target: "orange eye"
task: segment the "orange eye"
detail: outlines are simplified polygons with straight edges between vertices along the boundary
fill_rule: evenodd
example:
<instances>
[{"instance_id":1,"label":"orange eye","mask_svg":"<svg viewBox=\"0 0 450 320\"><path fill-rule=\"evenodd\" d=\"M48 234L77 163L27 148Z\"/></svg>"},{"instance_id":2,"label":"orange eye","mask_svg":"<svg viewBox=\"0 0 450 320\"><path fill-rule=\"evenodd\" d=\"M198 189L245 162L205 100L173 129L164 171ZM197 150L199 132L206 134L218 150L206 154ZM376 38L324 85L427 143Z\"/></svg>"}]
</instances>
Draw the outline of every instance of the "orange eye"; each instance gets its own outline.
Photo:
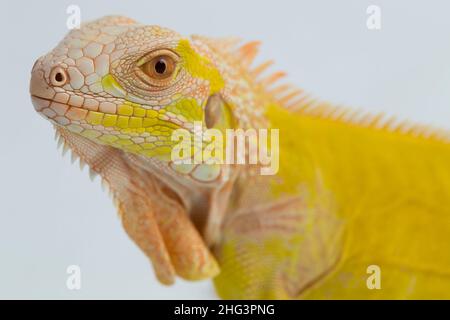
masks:
<instances>
[{"instance_id":1,"label":"orange eye","mask_svg":"<svg viewBox=\"0 0 450 320\"><path fill-rule=\"evenodd\" d=\"M165 80L169 78L174 74L176 66L176 61L169 55L162 54L156 56L152 58L141 66L141 70L149 77L156 80Z\"/></svg>"}]
</instances>

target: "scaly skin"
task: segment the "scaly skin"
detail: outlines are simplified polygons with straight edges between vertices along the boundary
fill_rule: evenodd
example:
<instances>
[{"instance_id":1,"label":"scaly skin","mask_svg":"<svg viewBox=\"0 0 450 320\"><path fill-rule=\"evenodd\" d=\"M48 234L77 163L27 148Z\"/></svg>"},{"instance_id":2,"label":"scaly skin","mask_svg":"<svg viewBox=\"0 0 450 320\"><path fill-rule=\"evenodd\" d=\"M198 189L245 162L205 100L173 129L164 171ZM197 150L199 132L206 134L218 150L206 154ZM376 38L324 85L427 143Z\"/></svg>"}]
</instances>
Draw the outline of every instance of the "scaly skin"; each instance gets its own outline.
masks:
<instances>
[{"instance_id":1,"label":"scaly skin","mask_svg":"<svg viewBox=\"0 0 450 320\"><path fill-rule=\"evenodd\" d=\"M376 116L359 117L345 110L311 100L288 85L272 86L284 73L260 77L270 63L250 68L259 44L254 42L236 48L238 41L231 39L215 40L197 36L185 38L172 31L155 26L146 26L124 17L105 17L71 31L53 51L38 60L33 68L30 89L35 110L53 123L63 144L109 186L117 205L125 230L151 260L158 279L165 284L172 283L176 275L191 280L213 277L219 296L226 298L450 298L450 151L448 134L418 126L395 125ZM175 165L169 157L174 143L170 137L175 129L184 128L193 132L193 121L202 121L204 126L222 130L228 128L280 128L280 171L274 176L263 176L251 165ZM143 73L142 65L162 50L172 56L176 66L173 75L164 81L156 80ZM366 286L366 268L373 263L382 269L382 290L368 290Z\"/></svg>"}]
</instances>

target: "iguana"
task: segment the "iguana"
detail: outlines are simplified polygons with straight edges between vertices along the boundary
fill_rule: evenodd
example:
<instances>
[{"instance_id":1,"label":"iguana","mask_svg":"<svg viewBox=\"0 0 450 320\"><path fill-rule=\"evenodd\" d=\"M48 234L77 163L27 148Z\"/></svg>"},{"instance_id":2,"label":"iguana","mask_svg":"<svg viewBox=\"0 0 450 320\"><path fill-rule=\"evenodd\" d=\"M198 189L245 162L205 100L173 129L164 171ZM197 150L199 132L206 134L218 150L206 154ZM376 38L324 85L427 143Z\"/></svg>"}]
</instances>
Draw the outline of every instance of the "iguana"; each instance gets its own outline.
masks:
<instances>
[{"instance_id":1,"label":"iguana","mask_svg":"<svg viewBox=\"0 0 450 320\"><path fill-rule=\"evenodd\" d=\"M201 36L186 37L163 27L142 25L127 17L107 16L73 30L49 53L38 59L33 66L30 84L31 99L36 110L53 124L60 143L102 180L110 189L126 232L150 259L158 280L164 284L172 284L177 276L190 280L212 278L219 296L226 299L450 298L450 139L447 131L397 121L380 115L367 115L319 101L290 85L278 82L284 72L266 73L271 61L253 67L252 62L258 50L259 42L242 43L236 38L213 39ZM201 121L203 127L219 129L279 129L279 171L273 175L261 175L251 164L178 164L170 156L175 143L170 136L181 127L192 133L194 121ZM379 267L380 287L373 289L367 284L371 266Z\"/></svg>"}]
</instances>

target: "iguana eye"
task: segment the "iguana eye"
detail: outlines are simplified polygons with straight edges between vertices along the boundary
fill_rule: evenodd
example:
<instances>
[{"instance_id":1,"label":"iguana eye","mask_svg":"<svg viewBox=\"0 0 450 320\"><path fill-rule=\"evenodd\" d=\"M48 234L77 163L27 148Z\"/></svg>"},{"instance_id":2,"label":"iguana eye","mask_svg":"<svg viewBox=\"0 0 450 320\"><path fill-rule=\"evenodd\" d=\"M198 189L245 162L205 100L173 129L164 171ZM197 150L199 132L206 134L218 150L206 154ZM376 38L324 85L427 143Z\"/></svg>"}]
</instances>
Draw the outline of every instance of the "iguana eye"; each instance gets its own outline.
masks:
<instances>
[{"instance_id":1,"label":"iguana eye","mask_svg":"<svg viewBox=\"0 0 450 320\"><path fill-rule=\"evenodd\" d=\"M167 82L165 81L172 79L172 78L176 71L177 62L178 58L174 53L168 50L158 50L157 52L153 52L144 57L139 63L139 67L146 76L148 77L152 84L162 84Z\"/></svg>"},{"instance_id":2,"label":"iguana eye","mask_svg":"<svg viewBox=\"0 0 450 320\"><path fill-rule=\"evenodd\" d=\"M142 66L142 70L150 77L156 79L166 79L172 76L175 69L175 61L171 57L164 55L160 55L162 56L158 56L147 62Z\"/></svg>"}]
</instances>

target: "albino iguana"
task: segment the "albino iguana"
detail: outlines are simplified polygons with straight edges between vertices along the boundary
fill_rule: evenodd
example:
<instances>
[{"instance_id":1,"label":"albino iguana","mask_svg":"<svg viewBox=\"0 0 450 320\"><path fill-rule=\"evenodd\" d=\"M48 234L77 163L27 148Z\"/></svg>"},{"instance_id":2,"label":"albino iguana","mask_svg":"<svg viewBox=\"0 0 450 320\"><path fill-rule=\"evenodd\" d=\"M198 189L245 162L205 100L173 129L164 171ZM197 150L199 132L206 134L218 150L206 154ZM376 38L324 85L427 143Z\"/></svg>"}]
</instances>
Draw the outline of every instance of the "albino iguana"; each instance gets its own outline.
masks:
<instances>
[{"instance_id":1,"label":"albino iguana","mask_svg":"<svg viewBox=\"0 0 450 320\"><path fill-rule=\"evenodd\" d=\"M450 148L448 132L396 122L379 116L367 116L314 100L289 85L276 83L285 74L278 72L264 76L270 62L254 67L252 61L257 52L258 42L241 45L237 39L214 39L198 36L185 37L165 28L140 24L126 17L110 16L83 25L80 29L73 30L49 53L37 60L32 70L30 90L35 110L52 122L62 144L99 176L111 190L126 232L151 260L158 279L165 284L172 284L177 276L191 280L212 278L221 298L389 298L450 298ZM175 143L171 135L181 127L193 134L194 121L224 133L228 129L279 129L278 170L274 175L261 175L258 164L215 164L207 163L179 164L171 158ZM382 288L370 290L367 282L369 266L379 266Z\"/></svg>"}]
</instances>

